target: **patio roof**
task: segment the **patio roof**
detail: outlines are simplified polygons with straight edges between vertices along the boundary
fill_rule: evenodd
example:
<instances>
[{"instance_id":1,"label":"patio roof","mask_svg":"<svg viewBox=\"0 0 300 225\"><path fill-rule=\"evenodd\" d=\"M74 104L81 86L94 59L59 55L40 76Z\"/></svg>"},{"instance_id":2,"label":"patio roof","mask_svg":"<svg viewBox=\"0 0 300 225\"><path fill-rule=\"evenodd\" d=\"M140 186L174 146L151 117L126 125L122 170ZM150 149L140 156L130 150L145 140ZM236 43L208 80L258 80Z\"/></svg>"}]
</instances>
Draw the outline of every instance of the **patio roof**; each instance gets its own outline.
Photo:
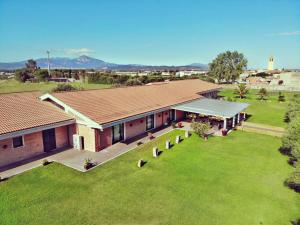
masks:
<instances>
[{"instance_id":1,"label":"patio roof","mask_svg":"<svg viewBox=\"0 0 300 225\"><path fill-rule=\"evenodd\" d=\"M177 105L172 107L172 109L179 110L187 112L198 113L204 115L216 116L230 118L246 109L249 105L250 104L244 103L228 102L228 101L212 99L205 98L203 99L199 99L185 103Z\"/></svg>"}]
</instances>

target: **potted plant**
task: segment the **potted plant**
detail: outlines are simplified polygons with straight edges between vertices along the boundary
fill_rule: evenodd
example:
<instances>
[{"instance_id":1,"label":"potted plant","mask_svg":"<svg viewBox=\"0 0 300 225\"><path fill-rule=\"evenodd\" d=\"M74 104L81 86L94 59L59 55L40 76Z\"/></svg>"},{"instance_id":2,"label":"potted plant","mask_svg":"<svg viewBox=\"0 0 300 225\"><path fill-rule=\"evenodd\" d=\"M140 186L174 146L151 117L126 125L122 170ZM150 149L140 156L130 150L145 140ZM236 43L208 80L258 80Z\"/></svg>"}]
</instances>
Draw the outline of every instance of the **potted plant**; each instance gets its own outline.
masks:
<instances>
[{"instance_id":1,"label":"potted plant","mask_svg":"<svg viewBox=\"0 0 300 225\"><path fill-rule=\"evenodd\" d=\"M174 130L176 127L176 123L174 122L172 122L171 125Z\"/></svg>"},{"instance_id":2,"label":"potted plant","mask_svg":"<svg viewBox=\"0 0 300 225\"><path fill-rule=\"evenodd\" d=\"M84 169L86 170L90 169L93 165L93 164L91 160L92 159L87 158L86 160L85 158L84 165Z\"/></svg>"},{"instance_id":3,"label":"potted plant","mask_svg":"<svg viewBox=\"0 0 300 225\"><path fill-rule=\"evenodd\" d=\"M154 137L153 134L151 133L153 132L148 132L148 137L151 141Z\"/></svg>"},{"instance_id":4,"label":"potted plant","mask_svg":"<svg viewBox=\"0 0 300 225\"><path fill-rule=\"evenodd\" d=\"M45 166L51 163L46 159L43 159L42 161L42 165Z\"/></svg>"},{"instance_id":5,"label":"potted plant","mask_svg":"<svg viewBox=\"0 0 300 225\"><path fill-rule=\"evenodd\" d=\"M222 129L222 135L225 136L226 136L228 132L227 129Z\"/></svg>"}]
</instances>

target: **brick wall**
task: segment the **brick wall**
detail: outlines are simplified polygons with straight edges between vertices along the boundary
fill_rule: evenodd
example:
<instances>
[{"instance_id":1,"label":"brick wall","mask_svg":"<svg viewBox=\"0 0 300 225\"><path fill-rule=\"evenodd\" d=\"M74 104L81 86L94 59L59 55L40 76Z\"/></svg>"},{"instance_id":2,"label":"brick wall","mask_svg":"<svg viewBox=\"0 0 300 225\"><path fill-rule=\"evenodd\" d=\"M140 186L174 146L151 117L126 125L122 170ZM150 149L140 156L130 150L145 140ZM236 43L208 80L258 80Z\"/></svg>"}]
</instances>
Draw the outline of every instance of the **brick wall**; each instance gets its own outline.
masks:
<instances>
[{"instance_id":1,"label":"brick wall","mask_svg":"<svg viewBox=\"0 0 300 225\"><path fill-rule=\"evenodd\" d=\"M63 126L61 127L55 128L56 145L56 148L62 148L68 146L69 146L68 128L67 126Z\"/></svg>"},{"instance_id":2,"label":"brick wall","mask_svg":"<svg viewBox=\"0 0 300 225\"><path fill-rule=\"evenodd\" d=\"M103 131L97 130L98 135L97 139L101 141L98 142L97 149L97 150L101 150L111 145L112 145L112 129L110 126L109 128L105 128Z\"/></svg>"},{"instance_id":3,"label":"brick wall","mask_svg":"<svg viewBox=\"0 0 300 225\"><path fill-rule=\"evenodd\" d=\"M125 123L125 127L126 139L128 139L136 136L145 132L146 130L146 117L142 118L128 122Z\"/></svg>"},{"instance_id":4,"label":"brick wall","mask_svg":"<svg viewBox=\"0 0 300 225\"><path fill-rule=\"evenodd\" d=\"M41 154L44 152L43 140L42 131L34 133L23 135L23 146L17 148L13 148L13 139L11 138L0 141L0 167L16 162L33 157L34 156ZM60 148L69 146L67 126L60 127L56 128L55 127L56 143L56 148Z\"/></svg>"},{"instance_id":5,"label":"brick wall","mask_svg":"<svg viewBox=\"0 0 300 225\"><path fill-rule=\"evenodd\" d=\"M179 110L176 110L176 120L179 121L183 119L184 117L184 112Z\"/></svg>"}]
</instances>

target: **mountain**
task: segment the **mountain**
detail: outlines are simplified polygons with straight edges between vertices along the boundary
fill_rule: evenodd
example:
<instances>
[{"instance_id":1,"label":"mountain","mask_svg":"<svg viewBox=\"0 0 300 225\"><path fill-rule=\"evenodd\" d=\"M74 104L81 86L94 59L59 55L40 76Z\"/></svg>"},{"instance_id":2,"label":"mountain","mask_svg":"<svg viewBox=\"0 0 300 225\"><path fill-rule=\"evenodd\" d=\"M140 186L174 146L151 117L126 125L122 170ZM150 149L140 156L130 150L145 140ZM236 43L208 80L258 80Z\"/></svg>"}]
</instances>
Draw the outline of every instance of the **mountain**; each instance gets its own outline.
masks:
<instances>
[{"instance_id":1,"label":"mountain","mask_svg":"<svg viewBox=\"0 0 300 225\"><path fill-rule=\"evenodd\" d=\"M53 69L87 69L110 70L166 70L189 69L199 69L206 70L207 68L207 64L195 63L189 65L181 66L167 66L163 65L161 66L157 66L134 64L118 64L106 62L98 59L83 55L76 58L59 57L51 58L50 61L50 67ZM0 61L0 70L12 70L17 69L24 68L26 61L19 61L21 62L1 63ZM48 62L47 58L40 58L36 60L38 67L43 68L48 68Z\"/></svg>"}]
</instances>

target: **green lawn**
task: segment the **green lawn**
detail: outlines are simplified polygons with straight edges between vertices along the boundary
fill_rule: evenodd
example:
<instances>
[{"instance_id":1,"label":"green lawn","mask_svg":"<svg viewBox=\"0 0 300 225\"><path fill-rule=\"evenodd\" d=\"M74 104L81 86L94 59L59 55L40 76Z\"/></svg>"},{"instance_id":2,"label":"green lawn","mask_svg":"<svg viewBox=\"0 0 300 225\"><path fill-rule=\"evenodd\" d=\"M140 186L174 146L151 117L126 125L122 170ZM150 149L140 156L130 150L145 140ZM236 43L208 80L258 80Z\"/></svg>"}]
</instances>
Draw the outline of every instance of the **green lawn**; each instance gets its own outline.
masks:
<instances>
[{"instance_id":1,"label":"green lawn","mask_svg":"<svg viewBox=\"0 0 300 225\"><path fill-rule=\"evenodd\" d=\"M247 120L250 122L265 124L274 126L285 127L284 118L285 113L287 109L288 102L289 98L295 93L283 92L286 98L286 102L280 103L278 101L278 92L270 92L269 95L268 100L262 101L257 99L257 90L251 90L246 99L240 99L235 96L232 89L225 89L220 92L221 96L231 97L233 99L239 102L245 102L251 104L246 111L252 116Z\"/></svg>"},{"instance_id":2,"label":"green lawn","mask_svg":"<svg viewBox=\"0 0 300 225\"><path fill-rule=\"evenodd\" d=\"M35 91L48 92L52 89L57 86L57 83L52 82L44 83L45 82L37 83L21 83L15 80L0 80L0 94L3 93L22 92L31 91ZM76 87L79 87L85 89L98 89L110 87L112 85L100 84L91 84L85 83L78 82L74 83L69 83Z\"/></svg>"},{"instance_id":3,"label":"green lawn","mask_svg":"<svg viewBox=\"0 0 300 225\"><path fill-rule=\"evenodd\" d=\"M280 139L274 137L239 131L235 131L226 137L214 137L205 142L194 135L175 146L170 150L164 150L159 158L151 158L151 143L121 156L87 173L82 173L55 163L35 169L14 177L0 184L0 224L134 224L178 224L233 225L290 224L290 221L300 216L300 195L283 186L283 182L292 169L287 163L287 158L281 155L277 150L280 145ZM183 131L175 131L156 140L162 150L164 140L169 136L173 141L176 134ZM136 168L137 161L142 158L148 161L143 168Z\"/></svg>"}]
</instances>

